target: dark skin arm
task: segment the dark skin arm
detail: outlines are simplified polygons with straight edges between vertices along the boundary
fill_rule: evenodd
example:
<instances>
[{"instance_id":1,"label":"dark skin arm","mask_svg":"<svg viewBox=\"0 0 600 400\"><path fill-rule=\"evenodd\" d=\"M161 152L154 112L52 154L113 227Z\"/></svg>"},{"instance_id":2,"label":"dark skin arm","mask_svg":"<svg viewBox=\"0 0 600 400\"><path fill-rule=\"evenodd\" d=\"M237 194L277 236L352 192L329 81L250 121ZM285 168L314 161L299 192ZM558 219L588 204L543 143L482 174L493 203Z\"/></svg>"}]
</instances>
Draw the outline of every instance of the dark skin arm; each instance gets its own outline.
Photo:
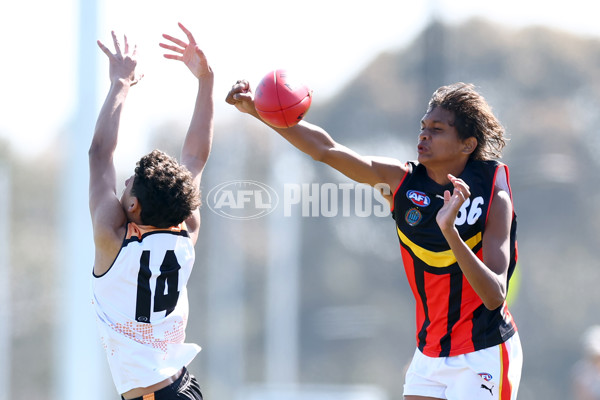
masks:
<instances>
[{"instance_id":1,"label":"dark skin arm","mask_svg":"<svg viewBox=\"0 0 600 400\"><path fill-rule=\"evenodd\" d=\"M437 215L436 219L441 230L456 258L460 267L470 284L488 309L493 310L501 306L504 302L507 292L506 286L510 252L510 228L512 217L512 204L509 193L497 187L495 188L485 232L483 236L483 261L479 259L460 237L454 223L460 207L470 195L469 187L465 182L449 174L448 177L455 187L452 194L447 190L444 194L444 205Z\"/></svg>"},{"instance_id":2,"label":"dark skin arm","mask_svg":"<svg viewBox=\"0 0 600 400\"><path fill-rule=\"evenodd\" d=\"M288 128L276 128L268 125L299 150L316 160L324 163L337 170L356 182L368 184L378 189L391 205L393 201L393 192L400 183L406 172L406 165L395 159L382 157L363 156L337 142L322 128L304 121ZM232 87L225 100L236 107L239 111L249 114L262 121L255 108L252 92L248 81L239 81Z\"/></svg>"}]
</instances>

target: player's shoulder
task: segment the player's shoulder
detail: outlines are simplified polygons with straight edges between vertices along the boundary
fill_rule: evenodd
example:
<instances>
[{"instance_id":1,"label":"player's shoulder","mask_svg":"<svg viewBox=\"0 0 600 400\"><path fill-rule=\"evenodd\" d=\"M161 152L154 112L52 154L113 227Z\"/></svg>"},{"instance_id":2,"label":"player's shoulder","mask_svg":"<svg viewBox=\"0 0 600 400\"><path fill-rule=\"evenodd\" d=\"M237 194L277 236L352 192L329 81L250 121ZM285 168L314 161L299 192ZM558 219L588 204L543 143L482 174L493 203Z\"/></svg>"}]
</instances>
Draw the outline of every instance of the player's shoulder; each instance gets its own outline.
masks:
<instances>
[{"instance_id":1,"label":"player's shoulder","mask_svg":"<svg viewBox=\"0 0 600 400\"><path fill-rule=\"evenodd\" d=\"M387 192L390 197L388 199L391 203L395 194L407 175L411 170L412 166L407 162L398 160L398 159L387 157L382 157L374 159L381 164L386 166L379 169L381 170L382 184L388 188Z\"/></svg>"},{"instance_id":2,"label":"player's shoulder","mask_svg":"<svg viewBox=\"0 0 600 400\"><path fill-rule=\"evenodd\" d=\"M384 156L370 156L369 159L370 159L372 163L376 163L393 167L398 167L403 168L406 166L406 162L400 160L396 158Z\"/></svg>"},{"instance_id":3,"label":"player's shoulder","mask_svg":"<svg viewBox=\"0 0 600 400\"><path fill-rule=\"evenodd\" d=\"M372 167L375 168L379 171L379 175L385 177L385 181L397 181L401 180L410 168L408 163L395 158L390 157L376 156L370 156L369 161Z\"/></svg>"},{"instance_id":4,"label":"player's shoulder","mask_svg":"<svg viewBox=\"0 0 600 400\"><path fill-rule=\"evenodd\" d=\"M499 185L508 188L508 181L509 173L507 165L495 159L491 159L489 160L469 160L466 165L461 175L467 183L471 184L475 182L491 183L496 186Z\"/></svg>"},{"instance_id":5,"label":"player's shoulder","mask_svg":"<svg viewBox=\"0 0 600 400\"><path fill-rule=\"evenodd\" d=\"M486 160L470 160L467 164L467 166L471 166L472 168L483 169L490 171L492 173L494 173L500 169L508 169L508 165L507 165L499 160L495 159L490 159Z\"/></svg>"}]
</instances>

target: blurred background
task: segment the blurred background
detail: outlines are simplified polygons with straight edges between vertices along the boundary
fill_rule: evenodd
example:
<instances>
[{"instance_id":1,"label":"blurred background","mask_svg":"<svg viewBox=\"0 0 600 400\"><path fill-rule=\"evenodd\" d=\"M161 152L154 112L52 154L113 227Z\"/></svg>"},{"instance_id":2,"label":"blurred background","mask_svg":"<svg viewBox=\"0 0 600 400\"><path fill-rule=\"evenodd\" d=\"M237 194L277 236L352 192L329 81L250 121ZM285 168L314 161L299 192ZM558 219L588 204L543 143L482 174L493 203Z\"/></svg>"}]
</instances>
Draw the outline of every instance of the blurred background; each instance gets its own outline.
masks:
<instances>
[{"instance_id":1,"label":"blurred background","mask_svg":"<svg viewBox=\"0 0 600 400\"><path fill-rule=\"evenodd\" d=\"M306 119L324 127L335 139L361 153L414 160L419 123L432 92L441 85L461 81L474 83L503 123L510 139L502 160L509 165L518 223L519 265L511 284L510 307L520 331L525 357L519 399L575 399L571 386L574 365L585 355L582 335L589 326L600 323L600 270L596 252L600 245L600 177L600 27L595 3L577 0L558 5L535 1L327 1L279 2L270 0L217 2L193 1L115 1L8 1L0 17L3 58L0 71L0 296L0 399L118 399L97 336L89 296L93 250L87 203L87 153L97 114L108 89L108 62L94 41L110 42L110 29L138 44L142 82L130 92L121 126L121 139L116 158L119 176L126 179L140 157L156 147L178 156L192 110L196 87L193 77L182 64L163 59L159 43L163 32L179 37L178 20L193 32L215 70L216 127L213 151L203 179L203 226L197 248L197 262L189 285L191 313L187 339L204 347L189 369L197 376L207 399L253 399L384 400L401 399L405 369L414 351L414 301L405 277L392 217L352 210L346 215L283 209L290 184L349 184L347 178L297 152L267 128L224 104L226 93L237 79L246 78L254 85L272 68L286 68L314 90L314 100ZM280 202L262 218L226 218L211 208L210 191L226 182L254 181L269 186Z\"/></svg>"}]
</instances>

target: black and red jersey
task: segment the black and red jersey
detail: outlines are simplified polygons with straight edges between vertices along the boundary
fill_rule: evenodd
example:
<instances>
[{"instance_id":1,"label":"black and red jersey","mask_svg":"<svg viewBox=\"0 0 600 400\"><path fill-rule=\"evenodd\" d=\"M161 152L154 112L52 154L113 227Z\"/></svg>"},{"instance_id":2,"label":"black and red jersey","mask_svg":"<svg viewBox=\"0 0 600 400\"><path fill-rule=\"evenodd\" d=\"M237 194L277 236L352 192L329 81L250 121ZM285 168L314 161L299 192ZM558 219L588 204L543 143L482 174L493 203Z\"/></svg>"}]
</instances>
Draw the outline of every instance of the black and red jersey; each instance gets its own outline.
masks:
<instances>
[{"instance_id":1,"label":"black and red jersey","mask_svg":"<svg viewBox=\"0 0 600 400\"><path fill-rule=\"evenodd\" d=\"M443 194L445 190L453 190L452 184L443 186L430 179L423 164L408 162L408 171L394 194L392 215L395 220L406 274L416 301L416 336L418 348L427 356L436 357L452 356L471 352L503 343L516 332L516 327L505 303L496 310L488 310L465 278L436 221L437 213L443 205ZM455 223L461 237L477 256L483 261L482 242L495 185L501 187L511 195L508 166L496 161L469 161L460 176L470 187L471 195L461 207ZM510 260L507 280L511 277L517 261L516 216L514 211L510 233Z\"/></svg>"}]
</instances>

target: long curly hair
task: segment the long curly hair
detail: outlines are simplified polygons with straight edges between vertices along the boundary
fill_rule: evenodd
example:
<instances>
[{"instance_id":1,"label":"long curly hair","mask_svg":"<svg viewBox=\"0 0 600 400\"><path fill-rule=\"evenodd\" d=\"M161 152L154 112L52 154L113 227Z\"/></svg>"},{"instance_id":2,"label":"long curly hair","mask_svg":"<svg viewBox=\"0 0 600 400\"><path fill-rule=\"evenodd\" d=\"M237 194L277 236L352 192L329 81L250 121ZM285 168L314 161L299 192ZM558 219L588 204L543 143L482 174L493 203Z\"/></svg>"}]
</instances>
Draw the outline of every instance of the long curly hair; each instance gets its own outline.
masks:
<instances>
[{"instance_id":1,"label":"long curly hair","mask_svg":"<svg viewBox=\"0 0 600 400\"><path fill-rule=\"evenodd\" d=\"M132 195L136 196L141 206L141 219L143 224L150 225L160 228L166 228L178 225L189 217L200 205L200 194L193 182L192 175L186 167L178 163L174 158L159 150L155 150L140 159L137 163L132 188Z\"/></svg>"},{"instance_id":2,"label":"long curly hair","mask_svg":"<svg viewBox=\"0 0 600 400\"><path fill-rule=\"evenodd\" d=\"M487 160L501 157L503 148L506 144L505 129L492 112L491 108L483 96L476 91L474 85L459 82L451 85L442 86L433 93L428 105L428 113L438 106L454 113L454 124L460 138L464 140L470 137L475 137L478 143L470 158L476 160Z\"/></svg>"}]
</instances>

